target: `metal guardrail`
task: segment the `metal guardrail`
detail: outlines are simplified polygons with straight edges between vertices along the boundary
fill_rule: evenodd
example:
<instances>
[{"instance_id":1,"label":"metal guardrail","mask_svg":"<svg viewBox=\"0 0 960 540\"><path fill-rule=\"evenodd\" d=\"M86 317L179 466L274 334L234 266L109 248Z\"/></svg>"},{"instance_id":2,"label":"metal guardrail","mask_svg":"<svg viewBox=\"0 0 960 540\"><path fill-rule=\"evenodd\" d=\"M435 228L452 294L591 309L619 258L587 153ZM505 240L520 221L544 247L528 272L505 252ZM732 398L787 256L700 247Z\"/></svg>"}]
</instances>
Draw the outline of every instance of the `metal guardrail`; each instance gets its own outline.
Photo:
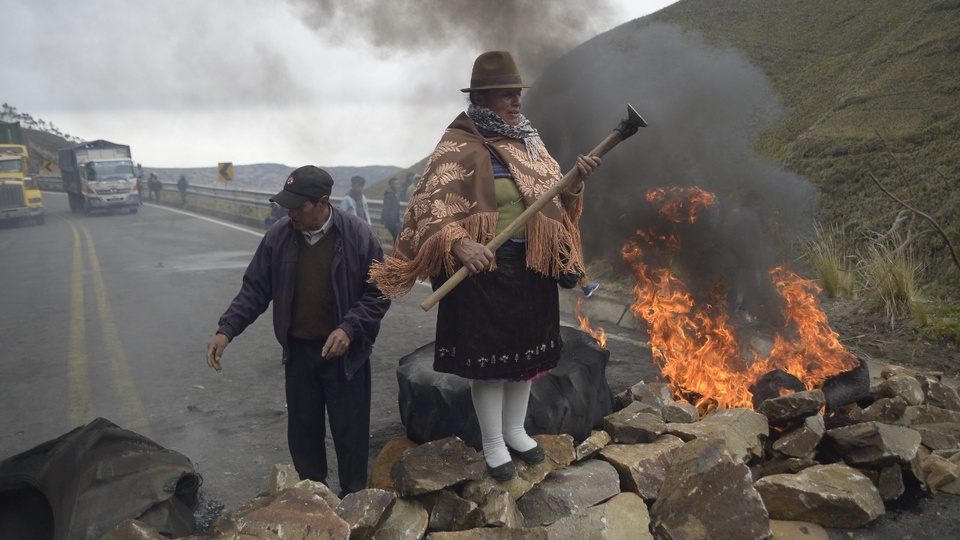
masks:
<instances>
[{"instance_id":1,"label":"metal guardrail","mask_svg":"<svg viewBox=\"0 0 960 540\"><path fill-rule=\"evenodd\" d=\"M257 224L262 225L272 211L269 200L277 191L249 191L211 186L189 186L187 190L187 202L191 207L210 208L218 213L230 214L253 220ZM383 206L383 201L367 198L368 207L372 224L376 228L385 230L380 223ZM174 183L165 184L161 193L163 201L179 202L180 195ZM330 203L338 208L344 198L339 196L331 196ZM401 203L401 213L406 209L406 203Z\"/></svg>"},{"instance_id":2,"label":"metal guardrail","mask_svg":"<svg viewBox=\"0 0 960 540\"><path fill-rule=\"evenodd\" d=\"M273 213L269 200L277 191L249 191L217 186L190 185L187 190L187 208L254 227L264 227L265 219ZM367 198L373 227L380 233L381 239L389 242L393 239L380 223L383 201ZM175 183L164 183L160 194L162 203L180 204L180 194ZM61 177L34 176L42 191L63 191ZM339 208L343 197L330 197L330 203ZM148 193L145 189L142 194L144 202L149 202ZM405 211L406 203L401 202L401 215Z\"/></svg>"}]
</instances>

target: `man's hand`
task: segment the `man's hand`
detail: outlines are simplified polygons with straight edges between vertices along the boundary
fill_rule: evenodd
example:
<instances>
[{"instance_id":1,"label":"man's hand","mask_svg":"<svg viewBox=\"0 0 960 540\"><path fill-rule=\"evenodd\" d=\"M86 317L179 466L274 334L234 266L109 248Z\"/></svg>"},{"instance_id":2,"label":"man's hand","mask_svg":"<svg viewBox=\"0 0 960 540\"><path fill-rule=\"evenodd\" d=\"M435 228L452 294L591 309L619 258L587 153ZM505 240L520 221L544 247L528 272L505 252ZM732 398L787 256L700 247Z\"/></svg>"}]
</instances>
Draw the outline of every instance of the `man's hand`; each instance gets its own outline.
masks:
<instances>
[{"instance_id":1,"label":"man's hand","mask_svg":"<svg viewBox=\"0 0 960 540\"><path fill-rule=\"evenodd\" d=\"M346 332L341 328L336 328L329 335L322 349L322 357L329 359L335 358L342 355L347 351L350 344L350 339Z\"/></svg>"},{"instance_id":2,"label":"man's hand","mask_svg":"<svg viewBox=\"0 0 960 540\"><path fill-rule=\"evenodd\" d=\"M451 251L454 256L458 258L469 271L472 274L480 272L489 267L494 259L494 255L492 251L484 245L476 242L467 238L462 238L454 244Z\"/></svg>"},{"instance_id":3,"label":"man's hand","mask_svg":"<svg viewBox=\"0 0 960 540\"><path fill-rule=\"evenodd\" d=\"M208 344L207 349L206 360L208 365L217 371L223 370L220 361L220 360L225 349L229 343L229 339L225 334L217 333Z\"/></svg>"}]
</instances>

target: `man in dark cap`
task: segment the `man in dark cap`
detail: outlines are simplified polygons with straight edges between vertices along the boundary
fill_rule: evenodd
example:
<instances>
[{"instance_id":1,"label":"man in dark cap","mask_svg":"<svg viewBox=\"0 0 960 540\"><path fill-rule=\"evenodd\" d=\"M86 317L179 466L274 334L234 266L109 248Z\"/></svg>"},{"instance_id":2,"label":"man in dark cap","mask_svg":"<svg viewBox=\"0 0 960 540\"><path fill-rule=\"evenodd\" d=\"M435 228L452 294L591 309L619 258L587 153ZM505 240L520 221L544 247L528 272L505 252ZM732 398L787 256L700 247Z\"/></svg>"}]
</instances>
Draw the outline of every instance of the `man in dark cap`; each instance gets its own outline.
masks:
<instances>
[{"instance_id":1,"label":"man in dark cap","mask_svg":"<svg viewBox=\"0 0 960 540\"><path fill-rule=\"evenodd\" d=\"M367 282L371 263L384 257L378 236L368 224L355 217L332 207L328 202L334 181L326 171L311 165L293 170L281 191L270 200L289 210L288 216L280 218L265 234L244 275L241 289L219 320L217 332L208 344L206 360L213 369L221 370L221 357L229 342L257 319L273 301L273 326L283 352L288 420L288 443L292 459L300 478L327 483L324 415L326 411L337 456L340 497L366 488L368 459L371 394L370 353L389 305L376 285Z\"/></svg>"}]
</instances>

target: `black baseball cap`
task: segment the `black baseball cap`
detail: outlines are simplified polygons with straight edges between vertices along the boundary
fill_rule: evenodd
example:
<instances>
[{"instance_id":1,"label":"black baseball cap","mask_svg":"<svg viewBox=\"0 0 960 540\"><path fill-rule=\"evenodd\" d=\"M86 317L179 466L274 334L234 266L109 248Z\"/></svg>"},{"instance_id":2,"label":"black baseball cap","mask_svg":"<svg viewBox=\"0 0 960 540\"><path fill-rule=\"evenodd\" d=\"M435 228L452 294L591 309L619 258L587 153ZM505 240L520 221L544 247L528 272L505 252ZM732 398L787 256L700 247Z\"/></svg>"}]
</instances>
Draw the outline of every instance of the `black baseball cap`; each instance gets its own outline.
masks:
<instances>
[{"instance_id":1,"label":"black baseball cap","mask_svg":"<svg viewBox=\"0 0 960 540\"><path fill-rule=\"evenodd\" d=\"M285 208L290 209L296 208L311 198L318 199L331 194L334 181L328 172L315 166L309 165L294 170L287 179L282 190L269 200Z\"/></svg>"}]
</instances>

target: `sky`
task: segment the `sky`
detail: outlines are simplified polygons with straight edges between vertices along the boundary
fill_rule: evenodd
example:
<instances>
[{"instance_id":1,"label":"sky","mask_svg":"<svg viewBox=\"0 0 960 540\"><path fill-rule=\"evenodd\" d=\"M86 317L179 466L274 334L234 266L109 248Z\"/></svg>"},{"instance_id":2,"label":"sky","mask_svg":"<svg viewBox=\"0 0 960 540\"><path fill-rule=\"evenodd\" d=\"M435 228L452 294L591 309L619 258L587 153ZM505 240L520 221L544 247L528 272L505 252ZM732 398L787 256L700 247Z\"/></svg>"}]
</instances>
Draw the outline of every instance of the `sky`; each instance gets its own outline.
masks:
<instances>
[{"instance_id":1,"label":"sky","mask_svg":"<svg viewBox=\"0 0 960 540\"><path fill-rule=\"evenodd\" d=\"M676 0L428 0L84 0L0 0L5 15L0 22L0 43L5 53L0 99L17 110L53 124L64 133L86 140L102 139L130 145L136 161L147 167L214 167L218 162L335 166L393 165L406 168L429 155L444 129L466 105L465 93L474 57L486 50L509 49L519 63L525 82L532 83L552 61L593 36L667 6Z\"/></svg>"}]
</instances>

